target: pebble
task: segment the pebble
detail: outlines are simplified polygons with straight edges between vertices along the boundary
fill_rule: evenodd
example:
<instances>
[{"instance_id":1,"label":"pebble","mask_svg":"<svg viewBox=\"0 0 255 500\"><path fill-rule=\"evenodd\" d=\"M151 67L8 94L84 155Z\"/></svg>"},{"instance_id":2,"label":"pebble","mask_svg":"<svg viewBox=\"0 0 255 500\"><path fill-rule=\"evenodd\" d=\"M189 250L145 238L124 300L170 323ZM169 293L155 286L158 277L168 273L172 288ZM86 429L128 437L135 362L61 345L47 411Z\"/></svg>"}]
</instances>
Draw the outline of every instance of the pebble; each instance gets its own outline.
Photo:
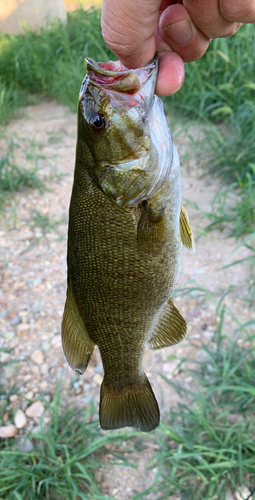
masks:
<instances>
[{"instance_id":1,"label":"pebble","mask_svg":"<svg viewBox=\"0 0 255 500\"><path fill-rule=\"evenodd\" d=\"M214 332L212 331L208 331L210 330L206 331L203 333L203 336L207 338L211 338L213 336Z\"/></svg>"},{"instance_id":2,"label":"pebble","mask_svg":"<svg viewBox=\"0 0 255 500\"><path fill-rule=\"evenodd\" d=\"M48 340L47 340L43 342L42 347L42 351L47 352L49 350L50 344Z\"/></svg>"},{"instance_id":3,"label":"pebble","mask_svg":"<svg viewBox=\"0 0 255 500\"><path fill-rule=\"evenodd\" d=\"M17 372L17 364L15 363L11 363L13 364L7 365L4 369L4 374L7 379L9 379L13 377Z\"/></svg>"},{"instance_id":4,"label":"pebble","mask_svg":"<svg viewBox=\"0 0 255 500\"><path fill-rule=\"evenodd\" d=\"M91 389L91 385L87 383L84 383L83 387L84 391L85 392L89 391Z\"/></svg>"},{"instance_id":5,"label":"pebble","mask_svg":"<svg viewBox=\"0 0 255 500\"><path fill-rule=\"evenodd\" d=\"M42 391L46 391L48 389L48 385L47 381L43 380L45 381L42 381L42 382L40 386L40 387Z\"/></svg>"},{"instance_id":6,"label":"pebble","mask_svg":"<svg viewBox=\"0 0 255 500\"><path fill-rule=\"evenodd\" d=\"M235 492L235 496L236 500L242 500L248 498L250 494L250 490L245 486L242 486L239 491L240 492Z\"/></svg>"},{"instance_id":7,"label":"pebble","mask_svg":"<svg viewBox=\"0 0 255 500\"><path fill-rule=\"evenodd\" d=\"M12 402L14 402L18 400L18 395L14 394L12 394L11 396L10 394L9 400Z\"/></svg>"},{"instance_id":8,"label":"pebble","mask_svg":"<svg viewBox=\"0 0 255 500\"><path fill-rule=\"evenodd\" d=\"M15 333L12 331L9 331L5 332L5 339L7 340L11 340L15 337Z\"/></svg>"},{"instance_id":9,"label":"pebble","mask_svg":"<svg viewBox=\"0 0 255 500\"><path fill-rule=\"evenodd\" d=\"M94 381L99 385L101 385L103 381L103 377L98 373L94 376Z\"/></svg>"},{"instance_id":10,"label":"pebble","mask_svg":"<svg viewBox=\"0 0 255 500\"><path fill-rule=\"evenodd\" d=\"M34 448L32 442L27 438L21 438L15 446L14 450L15 449L17 449L22 452L28 453L32 452Z\"/></svg>"},{"instance_id":11,"label":"pebble","mask_svg":"<svg viewBox=\"0 0 255 500\"><path fill-rule=\"evenodd\" d=\"M192 339L191 337L191 344L195 346L200 347L202 346L202 342L199 340L195 338Z\"/></svg>"},{"instance_id":12,"label":"pebble","mask_svg":"<svg viewBox=\"0 0 255 500\"><path fill-rule=\"evenodd\" d=\"M226 500L234 500L234 498L232 492L228 489L226 492Z\"/></svg>"},{"instance_id":13,"label":"pebble","mask_svg":"<svg viewBox=\"0 0 255 500\"><path fill-rule=\"evenodd\" d=\"M0 438L8 438L13 437L17 434L18 430L16 426L12 424L5 426L1 426L0 429Z\"/></svg>"},{"instance_id":14,"label":"pebble","mask_svg":"<svg viewBox=\"0 0 255 500\"><path fill-rule=\"evenodd\" d=\"M0 362L3 363L8 360L9 356L9 353L7 352L0 352Z\"/></svg>"},{"instance_id":15,"label":"pebble","mask_svg":"<svg viewBox=\"0 0 255 500\"><path fill-rule=\"evenodd\" d=\"M23 410L20 409L19 408L15 414L14 421L17 428L20 429L26 426L27 422L27 418Z\"/></svg>"},{"instance_id":16,"label":"pebble","mask_svg":"<svg viewBox=\"0 0 255 500\"><path fill-rule=\"evenodd\" d=\"M41 302L37 300L36 299L32 307L32 311L35 312L40 312L43 308L43 306Z\"/></svg>"},{"instance_id":17,"label":"pebble","mask_svg":"<svg viewBox=\"0 0 255 500\"><path fill-rule=\"evenodd\" d=\"M102 364L98 364L100 365L97 365L94 369L95 372L101 374L103 374L103 368Z\"/></svg>"},{"instance_id":18,"label":"pebble","mask_svg":"<svg viewBox=\"0 0 255 500\"><path fill-rule=\"evenodd\" d=\"M31 433L32 434L40 434L41 429L40 425L36 425L36 426L32 428Z\"/></svg>"},{"instance_id":19,"label":"pebble","mask_svg":"<svg viewBox=\"0 0 255 500\"><path fill-rule=\"evenodd\" d=\"M7 309L3 308L2 309L0 312L0 318L5 318L6 317L8 313Z\"/></svg>"},{"instance_id":20,"label":"pebble","mask_svg":"<svg viewBox=\"0 0 255 500\"><path fill-rule=\"evenodd\" d=\"M30 327L27 323L20 323L19 325L18 323L17 330L18 335L27 331L31 328Z\"/></svg>"},{"instance_id":21,"label":"pebble","mask_svg":"<svg viewBox=\"0 0 255 500\"><path fill-rule=\"evenodd\" d=\"M41 416L44 412L45 408L43 403L40 401L38 401L34 403L26 409L26 415L31 418L37 417L41 417Z\"/></svg>"},{"instance_id":22,"label":"pebble","mask_svg":"<svg viewBox=\"0 0 255 500\"><path fill-rule=\"evenodd\" d=\"M22 320L20 316L18 315L16 315L16 316L9 321L9 322L11 326L15 326L21 323Z\"/></svg>"},{"instance_id":23,"label":"pebble","mask_svg":"<svg viewBox=\"0 0 255 500\"><path fill-rule=\"evenodd\" d=\"M29 400L32 400L33 398L33 391L29 391L25 394L25 398Z\"/></svg>"},{"instance_id":24,"label":"pebble","mask_svg":"<svg viewBox=\"0 0 255 500\"><path fill-rule=\"evenodd\" d=\"M164 372L171 373L175 370L178 365L178 362L174 363L176 362L169 362L169 360L166 364L165 362L162 368Z\"/></svg>"},{"instance_id":25,"label":"pebble","mask_svg":"<svg viewBox=\"0 0 255 500\"><path fill-rule=\"evenodd\" d=\"M47 375L49 371L49 367L48 364L44 363L43 363L41 367L41 372L46 375Z\"/></svg>"},{"instance_id":26,"label":"pebble","mask_svg":"<svg viewBox=\"0 0 255 500\"><path fill-rule=\"evenodd\" d=\"M44 361L44 359L43 352L39 349L38 349L34 351L31 356L32 361L38 365L43 365Z\"/></svg>"},{"instance_id":27,"label":"pebble","mask_svg":"<svg viewBox=\"0 0 255 500\"><path fill-rule=\"evenodd\" d=\"M52 340L51 343L54 347L60 347L62 346L61 335L55 335Z\"/></svg>"}]
</instances>

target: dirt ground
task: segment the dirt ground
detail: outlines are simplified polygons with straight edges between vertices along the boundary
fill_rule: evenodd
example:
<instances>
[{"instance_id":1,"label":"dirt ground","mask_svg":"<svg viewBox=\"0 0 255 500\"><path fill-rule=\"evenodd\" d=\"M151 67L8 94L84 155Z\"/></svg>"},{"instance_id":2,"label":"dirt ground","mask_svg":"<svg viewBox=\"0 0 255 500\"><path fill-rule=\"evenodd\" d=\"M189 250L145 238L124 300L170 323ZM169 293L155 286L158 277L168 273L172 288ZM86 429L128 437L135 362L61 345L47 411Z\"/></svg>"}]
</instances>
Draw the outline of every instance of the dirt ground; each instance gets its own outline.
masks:
<instances>
[{"instance_id":1,"label":"dirt ground","mask_svg":"<svg viewBox=\"0 0 255 500\"><path fill-rule=\"evenodd\" d=\"M51 100L45 100L40 104L22 110L23 117L12 121L3 131L7 137L17 133L19 137L37 141L41 144L41 157L38 164L40 173L47 175L52 172L52 166L56 166L58 173L49 190L41 194L36 190L18 194L15 205L10 201L7 205L7 215L0 223L0 347L11 348L11 353L2 353L2 361L15 359L19 362L5 366L3 382L7 388L20 388L20 392L27 397L25 402L18 394L11 397L10 407L25 410L42 395L51 398L54 393L57 378L62 376L65 381L73 383L72 393L76 403L85 406L92 397L97 407L103 372L99 354L97 350L84 375L80 378L70 369L64 357L61 345L60 330L66 291L66 236L68 211L74 168L76 136L76 116L65 107ZM192 379L176 368L182 358L198 359L205 354L201 348L202 342L210 343L216 325L215 314L215 303L211 300L204 301L194 296L187 295L176 298L176 305L188 323L189 331L188 338L181 345L156 352L146 350L143 367L151 382L160 406L162 421L166 418L169 406L176 404L177 396L171 387L161 378L160 374L180 382L187 388L192 387ZM183 250L182 268L178 286L182 287L194 280L212 293L216 300L229 285L238 285L235 291L225 301L244 321L255 315L247 309L241 299L244 293L243 284L248 280L248 270L243 266L222 270L222 266L245 256L245 250L241 249L232 254L237 242L216 231L199 239L194 257ZM153 456L154 448L149 442L147 448L133 456L133 461L139 466L136 470L125 465L107 466L107 456L105 467L98 473L103 493L119 498L130 499L152 484L156 470L145 470L145 463ZM182 166L182 186L184 198L197 202L201 210L208 210L218 184L199 179L197 170L193 167L188 171ZM34 225L33 216L35 210L52 221L61 221L44 236L42 228ZM22 435L25 429L34 429L38 424L38 415L27 417L27 425L18 431L17 437ZM200 234L196 229L199 223L194 210L186 205L196 237ZM185 138L178 138L177 147L181 155L187 148ZM145 500L154 500L155 496L148 494ZM167 360L168 356L175 354L176 359ZM231 330L232 325L226 322L225 328ZM7 414L2 425L9 422ZM47 411L43 418L47 423Z\"/></svg>"}]
</instances>

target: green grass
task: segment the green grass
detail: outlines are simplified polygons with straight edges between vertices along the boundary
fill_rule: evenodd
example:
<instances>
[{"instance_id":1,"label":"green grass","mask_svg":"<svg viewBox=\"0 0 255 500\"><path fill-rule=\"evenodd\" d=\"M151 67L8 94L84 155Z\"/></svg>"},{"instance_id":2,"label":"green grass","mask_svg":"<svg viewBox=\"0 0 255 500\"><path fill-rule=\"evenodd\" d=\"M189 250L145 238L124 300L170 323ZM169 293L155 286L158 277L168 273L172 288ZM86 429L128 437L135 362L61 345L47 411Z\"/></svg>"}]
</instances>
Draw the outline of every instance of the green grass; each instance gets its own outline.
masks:
<instances>
[{"instance_id":1,"label":"green grass","mask_svg":"<svg viewBox=\"0 0 255 500\"><path fill-rule=\"evenodd\" d=\"M36 245L40 243L42 239L49 243L48 235L54 233L58 241L62 240L66 238L66 234L59 230L58 226L64 223L68 223L65 217L59 219L55 219L49 216L49 214L43 214L34 208L31 212L31 216L30 225L32 228L36 228L40 230L41 234L37 236L33 236L30 240L29 246L21 253L23 254L32 249Z\"/></svg>"},{"instance_id":2,"label":"green grass","mask_svg":"<svg viewBox=\"0 0 255 500\"><path fill-rule=\"evenodd\" d=\"M213 40L205 55L197 61L185 65L186 78L183 86L179 92L171 97L171 104L176 106L184 112L186 116L195 117L195 116L206 117L217 122L226 118L234 114L245 103L253 103L255 95L255 70L254 66L255 50L255 26L251 24L249 25L244 25L233 37Z\"/></svg>"},{"instance_id":3,"label":"green grass","mask_svg":"<svg viewBox=\"0 0 255 500\"><path fill-rule=\"evenodd\" d=\"M184 386L162 376L178 393L180 400L178 407L165 414L159 429L145 437L138 432L122 431L103 433L99 428L97 412L91 404L86 408L80 409L67 403L69 395L65 395L63 407L60 389L56 391L52 404L44 401L49 413L50 422L33 434L27 432L24 437L33 444L33 450L29 452L20 451L16 444L20 442L13 439L0 442L0 498L11 500L27 498L29 500L61 498L71 499L104 500L111 498L103 495L94 473L104 462L104 453L112 453L112 465L116 462L115 457L125 465L130 465L122 453L146 448L148 438L157 445L154 458L146 465L157 469L153 486L135 496L133 500L144 500L150 492L159 500L166 500L177 497L181 500L226 500L227 491L240 492L245 485L251 493L249 500L255 500L255 387L255 320L242 323L224 303L225 292L220 300L198 284L193 284L177 290L177 294L190 296L202 301L207 300L215 304L218 321L218 326L211 342L202 344L200 360L180 359L180 369L184 376L193 378L192 389L186 390ZM226 315L233 321L233 331L226 335L224 323ZM8 409L8 394L2 390L1 399L6 399L2 413ZM122 450L123 440L126 444Z\"/></svg>"},{"instance_id":4,"label":"green grass","mask_svg":"<svg viewBox=\"0 0 255 500\"><path fill-rule=\"evenodd\" d=\"M244 25L232 38L214 40L205 55L199 60L193 63L186 64L186 76L184 84L179 92L164 101L171 118L172 108L176 107L183 117L195 117L204 123L212 122L224 124L224 128L210 127L203 141L202 151L207 150L201 161L207 174L214 176L221 176L225 182L230 183L238 201L234 209L230 208L227 218L238 218L237 236L254 231L255 223L254 203L255 195L255 173L254 168L255 146L254 136L255 130L255 69L254 65L255 49L255 25ZM33 33L28 31L25 35L0 35L0 122L5 123L20 106L46 95L54 97L66 104L75 112L78 94L85 71L83 58L88 55L96 60L106 60L115 57L103 41L100 24L100 9L85 10L81 9L68 14L68 24L56 23L47 28ZM221 213L224 207L219 203L219 212L212 212L216 216L213 226L222 225Z\"/></svg>"},{"instance_id":5,"label":"green grass","mask_svg":"<svg viewBox=\"0 0 255 500\"><path fill-rule=\"evenodd\" d=\"M85 409L80 409L70 404L64 409L61 405L62 396L60 388L57 388L52 403L44 402L51 421L47 425L42 422L38 430L32 433L26 432L21 439L28 440L33 447L33 451L27 452L19 450L20 441L16 439L0 440L0 500L39 500L64 498L68 500L110 500L111 498L102 494L94 474L103 463L103 455L111 453L113 461L116 453L120 459L122 455L122 443L136 434L135 432L121 431L103 434L99 427L97 413L92 404ZM133 451L125 446L125 453ZM127 459L122 457L123 463L128 464Z\"/></svg>"},{"instance_id":6,"label":"green grass","mask_svg":"<svg viewBox=\"0 0 255 500\"><path fill-rule=\"evenodd\" d=\"M255 104L246 102L230 118L225 120L224 126L219 126L208 124L201 129L201 139L192 140L191 145L196 156L197 163L203 170L205 175L223 180L212 204L212 209L207 215L212 222L207 226L207 230L229 227L229 235L239 238L253 232L255 228L255 143L254 139L255 131Z\"/></svg>"},{"instance_id":7,"label":"green grass","mask_svg":"<svg viewBox=\"0 0 255 500\"><path fill-rule=\"evenodd\" d=\"M0 209L9 197L17 192L25 189L26 188L36 188L41 192L43 192L45 185L44 179L39 175L38 168L38 159L43 157L40 151L40 144L34 142L28 139L12 136L9 141L3 139L0 148ZM31 168L31 161L35 165Z\"/></svg>"},{"instance_id":8,"label":"green grass","mask_svg":"<svg viewBox=\"0 0 255 500\"><path fill-rule=\"evenodd\" d=\"M246 284L247 296L246 300L247 300L250 308L252 308L254 302L255 296L255 251L254 241L255 237L255 232L249 236L242 241L235 249L233 253L241 247L245 247L249 251L249 255L241 259L235 260L229 265L222 267L224 269L238 265L244 264L249 265L249 277L248 284Z\"/></svg>"},{"instance_id":9,"label":"green grass","mask_svg":"<svg viewBox=\"0 0 255 500\"><path fill-rule=\"evenodd\" d=\"M136 500L144 500L150 491L163 500L175 495L184 500L225 500L227 490L238 491L245 484L252 492L255 486L255 397L254 382L255 378L254 321L249 321L245 324L223 305L225 295L232 290L225 290L217 308L219 325L212 343L201 347L205 356L188 370L183 362L180 368L194 378L193 393L169 381L181 397L178 409L171 409L160 429L147 438L157 442L158 450L151 465L157 468L156 483L147 491L138 495ZM213 41L206 55L197 62L186 65L186 79L183 87L176 95L164 100L170 116L175 107L184 118L197 118L200 127L205 124L202 142L198 137L191 145L205 173L222 179L222 185L215 198L206 231L227 226L230 234L237 238L244 238L241 243L251 254L242 260L233 259L232 266L250 264L250 275L246 298L251 306L255 296L254 268L255 264L254 234L255 226L255 107L254 103L255 91L255 25L245 25L234 37ZM94 500L105 499L95 478L95 471L109 444L121 454L121 441L128 440L134 449L135 445L131 439L136 433L122 432L103 434L98 427L98 420L91 405L84 411L74 407L64 409L60 403L61 399L58 392L52 404L48 406L50 421L48 428L26 436L33 444L33 452L26 453L13 448L17 440L0 441L0 499L8 500L57 498ZM103 41L100 26L100 10L93 9L89 11L80 10L68 15L68 25L55 24L47 29L23 35L0 35L0 121L4 123L27 103L39 100L45 95L55 97L75 111L79 89L85 72L84 57L89 56L97 60L105 60L114 57ZM9 195L29 187L44 190L44 181L38 173L37 163L40 147L13 137L0 153L0 204L4 204ZM32 226L41 228L42 235L47 236L60 222L34 211L31 221ZM217 299L199 286L193 285L177 292L211 300L217 305ZM224 334L224 317L227 313L235 325L231 337ZM1 419L8 405L9 394L2 390L0 412ZM17 161L17 156L23 158L22 163ZM254 492L248 500L255 499ZM48 141L59 140L55 136ZM31 169L31 159L35 166Z\"/></svg>"},{"instance_id":10,"label":"green grass","mask_svg":"<svg viewBox=\"0 0 255 500\"><path fill-rule=\"evenodd\" d=\"M213 227L231 226L235 237L240 237L255 230L255 213L254 209L255 195L255 169L254 165L255 151L255 143L254 139L255 129L255 68L254 64L255 52L255 25L245 25L231 38L214 40L206 53L200 60L185 65L186 75L184 85L175 95L168 98L166 105L170 116L174 107L186 118L196 118L200 125L205 123L202 140L196 139L192 146L195 150L199 165L203 168L206 175L222 178L224 183L229 184L228 192L222 188L217 199L217 205L210 215L213 220ZM229 190L234 195L235 203L228 206Z\"/></svg>"},{"instance_id":11,"label":"green grass","mask_svg":"<svg viewBox=\"0 0 255 500\"><path fill-rule=\"evenodd\" d=\"M183 368L184 372L193 377L193 392L163 377L177 392L181 399L177 410L170 409L167 421L161 425L156 440L159 450L149 465L158 467L159 480L154 490L158 495L158 500L177 496L182 500L225 500L227 491L240 492L242 486L247 486L252 493L249 499L255 498L255 390L254 386L255 372L255 321L242 326L237 320L237 327L231 336L224 335L224 317L226 310L220 301L218 327L210 347L203 343L201 361L193 362L194 369ZM204 289L193 287L193 292L204 294ZM192 360L181 359L181 367L186 361L190 364ZM192 295L192 287L185 291Z\"/></svg>"},{"instance_id":12,"label":"green grass","mask_svg":"<svg viewBox=\"0 0 255 500\"><path fill-rule=\"evenodd\" d=\"M68 15L68 24L56 23L47 28L33 33L28 31L25 35L10 35L0 34L0 120L4 124L18 107L25 104L28 99L36 95L40 98L43 95L49 95L70 106L72 110L76 111L78 95L82 80L85 74L84 59L88 55L97 60L106 60L112 57L112 53L105 45L101 34L100 19L100 9L92 9L88 11L79 9Z\"/></svg>"}]
</instances>

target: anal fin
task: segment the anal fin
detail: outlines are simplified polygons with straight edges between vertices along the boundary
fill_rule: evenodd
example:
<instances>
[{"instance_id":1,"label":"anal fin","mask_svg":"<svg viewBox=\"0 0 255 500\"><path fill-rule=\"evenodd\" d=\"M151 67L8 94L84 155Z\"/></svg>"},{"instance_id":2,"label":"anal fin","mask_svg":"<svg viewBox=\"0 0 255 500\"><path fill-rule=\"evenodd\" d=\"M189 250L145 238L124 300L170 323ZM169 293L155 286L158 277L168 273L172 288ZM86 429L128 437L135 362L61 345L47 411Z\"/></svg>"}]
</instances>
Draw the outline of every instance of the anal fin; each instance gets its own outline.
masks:
<instances>
[{"instance_id":1,"label":"anal fin","mask_svg":"<svg viewBox=\"0 0 255 500\"><path fill-rule=\"evenodd\" d=\"M175 345L182 341L186 337L187 333L187 326L186 322L178 310L174 305L172 299L169 300L162 316L159 321L154 330L154 334L149 341L149 347L155 350L170 346Z\"/></svg>"},{"instance_id":2,"label":"anal fin","mask_svg":"<svg viewBox=\"0 0 255 500\"><path fill-rule=\"evenodd\" d=\"M186 211L184 207L182 205L181 209L180 218L180 234L182 243L184 247L187 251L193 255L195 252L195 244L191 227L190 226L188 216Z\"/></svg>"},{"instance_id":3,"label":"anal fin","mask_svg":"<svg viewBox=\"0 0 255 500\"><path fill-rule=\"evenodd\" d=\"M92 355L95 344L94 343L89 336L79 311L77 305L71 286L68 286L67 290L67 294L63 317L61 333L62 333L62 343L64 352L67 360L71 368L81 374L85 371Z\"/></svg>"}]
</instances>

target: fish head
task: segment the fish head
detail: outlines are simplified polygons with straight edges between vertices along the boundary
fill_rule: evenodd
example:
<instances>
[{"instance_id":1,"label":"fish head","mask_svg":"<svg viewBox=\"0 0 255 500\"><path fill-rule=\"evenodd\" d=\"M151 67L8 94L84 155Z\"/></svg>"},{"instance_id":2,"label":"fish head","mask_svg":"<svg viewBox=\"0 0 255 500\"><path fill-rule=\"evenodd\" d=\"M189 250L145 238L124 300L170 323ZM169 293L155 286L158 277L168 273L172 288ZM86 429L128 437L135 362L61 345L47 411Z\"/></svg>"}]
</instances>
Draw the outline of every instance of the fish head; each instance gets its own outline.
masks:
<instances>
[{"instance_id":1,"label":"fish head","mask_svg":"<svg viewBox=\"0 0 255 500\"><path fill-rule=\"evenodd\" d=\"M150 63L142 68L134 70L125 68L120 62L97 63L91 59L86 59L87 72L80 91L78 119L79 137L89 149L93 158L93 172L99 186L105 194L123 206L127 204L134 205L145 199L156 171L156 166L159 160L157 148L153 142L151 120L152 120L155 98L154 93L157 75L158 62L156 56Z\"/></svg>"}]
</instances>

